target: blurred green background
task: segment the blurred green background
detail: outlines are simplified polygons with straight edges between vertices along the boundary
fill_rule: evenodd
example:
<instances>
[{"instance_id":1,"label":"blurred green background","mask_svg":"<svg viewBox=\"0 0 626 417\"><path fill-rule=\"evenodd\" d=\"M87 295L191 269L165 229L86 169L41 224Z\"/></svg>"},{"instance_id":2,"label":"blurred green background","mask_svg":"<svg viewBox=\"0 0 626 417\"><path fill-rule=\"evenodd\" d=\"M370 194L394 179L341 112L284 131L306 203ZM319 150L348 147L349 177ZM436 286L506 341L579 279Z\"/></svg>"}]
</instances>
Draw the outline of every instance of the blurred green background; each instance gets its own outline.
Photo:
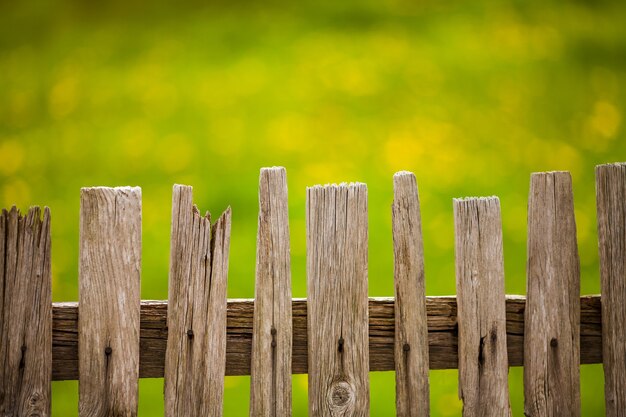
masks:
<instances>
[{"instance_id":1,"label":"blurred green background","mask_svg":"<svg viewBox=\"0 0 626 417\"><path fill-rule=\"evenodd\" d=\"M525 294L526 206L530 172L546 170L570 170L573 176L582 276L582 293L599 293L594 177L594 165L626 159L623 116L626 103L626 1L451 1L365 0L278 2L226 1L186 3L118 1L106 4L76 0L52 1L0 2L0 206L49 205L53 216L53 300L77 300L77 279L79 188L85 186L140 185L143 190L143 254L142 299L166 299L172 183L193 184L197 205L218 215L228 204L234 209L228 297L253 297L258 173L262 166L283 165L288 169L294 297L305 297L305 187L313 184L356 180L368 183L370 234L369 286L372 297L393 295L393 265L390 210L393 172L403 169L415 172L420 186L428 295L454 294L452 197L496 194L502 201L507 293ZM431 398L433 416L460 415L456 371L432 371ZM583 416L604 414L602 367L581 366ZM372 416L394 414L394 373L371 373ZM248 415L249 377L226 378L225 416ZM58 416L77 415L77 381L53 383L53 413ZM140 382L140 416L162 415L162 379L147 379ZM510 369L511 399L515 415L523 415L522 368ZM294 416L306 416L307 376L294 376Z\"/></svg>"}]
</instances>

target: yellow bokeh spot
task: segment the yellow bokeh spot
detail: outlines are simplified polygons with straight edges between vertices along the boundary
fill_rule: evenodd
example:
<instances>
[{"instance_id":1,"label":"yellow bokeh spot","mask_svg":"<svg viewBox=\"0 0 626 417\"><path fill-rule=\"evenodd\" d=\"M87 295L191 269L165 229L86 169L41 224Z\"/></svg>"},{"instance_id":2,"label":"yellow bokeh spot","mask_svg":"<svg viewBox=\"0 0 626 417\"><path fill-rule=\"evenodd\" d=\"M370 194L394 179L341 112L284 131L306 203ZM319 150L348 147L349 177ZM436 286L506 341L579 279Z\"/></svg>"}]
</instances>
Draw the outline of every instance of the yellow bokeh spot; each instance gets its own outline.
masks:
<instances>
[{"instance_id":1,"label":"yellow bokeh spot","mask_svg":"<svg viewBox=\"0 0 626 417\"><path fill-rule=\"evenodd\" d=\"M305 118L297 114L289 114L273 120L269 124L267 134L268 140L277 150L290 151L303 151L303 148L308 148L311 142L303 139L309 137L308 132L310 129L308 122Z\"/></svg>"},{"instance_id":2,"label":"yellow bokeh spot","mask_svg":"<svg viewBox=\"0 0 626 417\"><path fill-rule=\"evenodd\" d=\"M610 138L614 137L621 123L621 115L619 111L612 103L605 101L599 101L595 103L594 111L589 120L589 122L594 131L606 138Z\"/></svg>"},{"instance_id":3,"label":"yellow bokeh spot","mask_svg":"<svg viewBox=\"0 0 626 417\"><path fill-rule=\"evenodd\" d=\"M17 179L8 183L4 186L3 195L4 203L1 205L6 207L10 206L15 205L22 207L26 207L30 205L29 201L31 193L30 192L30 188L27 183L19 179Z\"/></svg>"},{"instance_id":4,"label":"yellow bokeh spot","mask_svg":"<svg viewBox=\"0 0 626 417\"><path fill-rule=\"evenodd\" d=\"M193 148L190 144L187 138L180 134L174 134L167 137L160 142L157 148L158 155L156 156L160 159L162 169L169 173L173 173L178 172L188 167L192 159Z\"/></svg>"},{"instance_id":5,"label":"yellow bokeh spot","mask_svg":"<svg viewBox=\"0 0 626 417\"><path fill-rule=\"evenodd\" d=\"M393 133L385 144L384 152L388 165L394 170L407 169L422 157L424 148L418 142L408 131L401 131Z\"/></svg>"},{"instance_id":6,"label":"yellow bokeh spot","mask_svg":"<svg viewBox=\"0 0 626 417\"><path fill-rule=\"evenodd\" d=\"M72 113L76 106L78 99L78 83L76 78L69 76L62 79L55 84L50 92L49 103L49 111L53 118L58 119L63 118Z\"/></svg>"},{"instance_id":7,"label":"yellow bokeh spot","mask_svg":"<svg viewBox=\"0 0 626 417\"><path fill-rule=\"evenodd\" d=\"M11 175L18 171L22 166L24 159L24 151L22 145L15 140L10 140L0 144L0 173L6 175Z\"/></svg>"}]
</instances>

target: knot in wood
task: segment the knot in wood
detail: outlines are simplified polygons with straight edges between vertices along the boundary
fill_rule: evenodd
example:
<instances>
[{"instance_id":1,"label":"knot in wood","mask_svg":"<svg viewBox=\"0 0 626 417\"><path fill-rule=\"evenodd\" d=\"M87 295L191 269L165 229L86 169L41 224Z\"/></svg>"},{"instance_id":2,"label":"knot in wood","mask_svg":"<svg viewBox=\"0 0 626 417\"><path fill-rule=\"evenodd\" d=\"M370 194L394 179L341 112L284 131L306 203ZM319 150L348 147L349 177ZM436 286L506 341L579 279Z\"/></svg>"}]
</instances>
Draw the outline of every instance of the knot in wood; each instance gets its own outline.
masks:
<instances>
[{"instance_id":1,"label":"knot in wood","mask_svg":"<svg viewBox=\"0 0 626 417\"><path fill-rule=\"evenodd\" d=\"M330 404L331 408L336 409L343 409L347 408L350 404L354 403L354 389L348 382L344 381L340 381L332 384L330 388Z\"/></svg>"}]
</instances>

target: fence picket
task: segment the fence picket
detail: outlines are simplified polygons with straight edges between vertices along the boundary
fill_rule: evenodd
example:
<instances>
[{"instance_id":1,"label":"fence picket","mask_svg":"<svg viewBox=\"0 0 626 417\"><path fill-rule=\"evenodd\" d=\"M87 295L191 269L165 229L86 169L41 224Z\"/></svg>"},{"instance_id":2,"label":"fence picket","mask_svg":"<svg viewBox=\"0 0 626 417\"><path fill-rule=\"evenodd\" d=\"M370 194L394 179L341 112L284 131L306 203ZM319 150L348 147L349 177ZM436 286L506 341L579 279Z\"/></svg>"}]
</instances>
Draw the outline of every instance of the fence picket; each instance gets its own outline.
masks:
<instances>
[{"instance_id":1,"label":"fence picket","mask_svg":"<svg viewBox=\"0 0 626 417\"><path fill-rule=\"evenodd\" d=\"M501 218L498 197L486 198L455 199L454 204L456 250L455 249L456 267L458 319L459 327L459 395L463 402L463 417L483 416L503 416L510 415L508 380L508 365L506 339L506 316Z\"/></svg>"},{"instance_id":2,"label":"fence picket","mask_svg":"<svg viewBox=\"0 0 626 417\"><path fill-rule=\"evenodd\" d=\"M348 416L369 416L369 377L367 266L367 187L363 184L320 186L307 188L307 269L308 313L309 415L313 417L341 415Z\"/></svg>"},{"instance_id":3,"label":"fence picket","mask_svg":"<svg viewBox=\"0 0 626 417\"><path fill-rule=\"evenodd\" d=\"M251 358L251 383L250 416L255 417L291 416L292 321L290 256L287 185L285 168L263 168L260 173L259 190L259 210L257 244L257 258L253 332Z\"/></svg>"},{"instance_id":4,"label":"fence picket","mask_svg":"<svg viewBox=\"0 0 626 417\"><path fill-rule=\"evenodd\" d=\"M79 304L79 416L92 417L113 415L136 416L138 403L141 245L141 190L137 187L126 187L114 188L96 187L81 189L80 222Z\"/></svg>"},{"instance_id":5,"label":"fence picket","mask_svg":"<svg viewBox=\"0 0 626 417\"><path fill-rule=\"evenodd\" d=\"M10 211L4 210L0 214L0 364L0 416L24 416L29 415L50 416L52 362L52 320L50 250L50 212L48 208L44 208L43 217L39 207L32 207L24 217L14 206Z\"/></svg>"},{"instance_id":6,"label":"fence picket","mask_svg":"<svg viewBox=\"0 0 626 417\"><path fill-rule=\"evenodd\" d=\"M626 416L626 349L626 294L626 163L603 165L596 167L596 182L598 227L602 302L602 328L603 362L605 381L605 393L606 415L610 417Z\"/></svg>"},{"instance_id":7,"label":"fence picket","mask_svg":"<svg viewBox=\"0 0 626 417\"><path fill-rule=\"evenodd\" d=\"M165 416L221 416L222 412L226 355L226 332L227 278L231 215L229 207L212 227L209 213L202 217L192 202L192 187L175 185L173 189L168 314L168 335L165 359Z\"/></svg>"},{"instance_id":8,"label":"fence picket","mask_svg":"<svg viewBox=\"0 0 626 417\"><path fill-rule=\"evenodd\" d=\"M527 303L525 315L524 361L525 410L526 416L580 416L579 346L580 300L579 296L580 278L571 178L568 172L533 173L531 180L528 209L528 244Z\"/></svg>"},{"instance_id":9,"label":"fence picket","mask_svg":"<svg viewBox=\"0 0 626 417\"><path fill-rule=\"evenodd\" d=\"M395 311L395 337L394 346L396 381L396 412L398 416L416 417L429 415L429 353L424 274L423 246L419 197L415 176L409 172L399 172L394 175L394 201L392 207L392 216L394 251Z\"/></svg>"}]
</instances>

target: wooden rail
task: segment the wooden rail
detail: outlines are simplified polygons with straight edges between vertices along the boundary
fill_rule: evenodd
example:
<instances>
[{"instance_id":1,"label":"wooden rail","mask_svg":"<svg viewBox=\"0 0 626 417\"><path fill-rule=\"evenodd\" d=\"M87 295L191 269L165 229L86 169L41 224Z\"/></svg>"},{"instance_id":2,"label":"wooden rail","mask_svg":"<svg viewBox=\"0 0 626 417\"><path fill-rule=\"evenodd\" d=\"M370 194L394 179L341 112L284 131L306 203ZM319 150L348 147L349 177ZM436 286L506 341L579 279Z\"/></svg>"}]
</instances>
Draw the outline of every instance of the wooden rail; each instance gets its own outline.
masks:
<instances>
[{"instance_id":1,"label":"wooden rail","mask_svg":"<svg viewBox=\"0 0 626 417\"><path fill-rule=\"evenodd\" d=\"M427 307L429 338L430 369L452 369L458 367L456 297L427 297ZM147 378L163 377L165 352L167 340L167 301L143 301L141 306L140 351L140 377ZM53 303L53 380L70 380L78 378L78 303ZM248 375L250 371L250 358L252 341L253 299L232 299L228 301L226 375ZM369 338L371 371L394 371L394 313L393 298L377 298L369 298ZM600 296L585 296L580 298L581 308L581 364L602 363L601 319ZM507 326L507 345L509 366L523 366L523 343L525 298L521 296L507 296L506 304ZM306 299L293 299L293 373L307 373L307 322Z\"/></svg>"}]
</instances>

